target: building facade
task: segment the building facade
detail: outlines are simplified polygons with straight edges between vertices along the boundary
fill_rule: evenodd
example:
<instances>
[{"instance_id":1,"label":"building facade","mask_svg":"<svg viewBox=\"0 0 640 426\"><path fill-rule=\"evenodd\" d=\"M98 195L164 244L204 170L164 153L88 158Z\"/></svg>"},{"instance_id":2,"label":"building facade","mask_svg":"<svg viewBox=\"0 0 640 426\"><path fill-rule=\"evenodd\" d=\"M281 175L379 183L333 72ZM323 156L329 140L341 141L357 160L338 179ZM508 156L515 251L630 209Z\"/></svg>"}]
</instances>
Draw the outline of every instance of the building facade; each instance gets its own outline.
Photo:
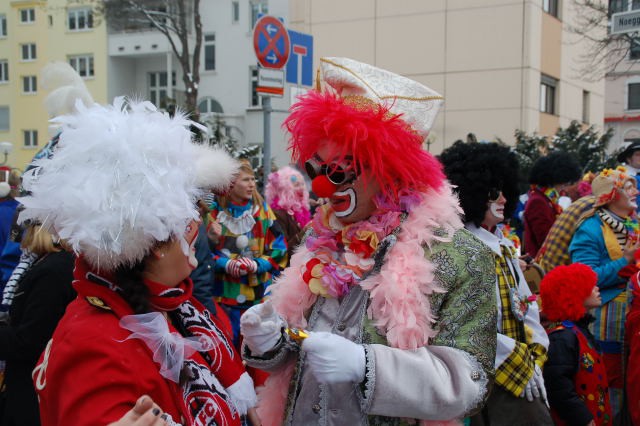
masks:
<instances>
[{"instance_id":1,"label":"building facade","mask_svg":"<svg viewBox=\"0 0 640 426\"><path fill-rule=\"evenodd\" d=\"M107 54L107 39L105 26L94 21L92 8L62 0L43 1L10 0L0 2L0 141L9 142L14 146L8 157L7 165L21 169L31 160L33 156L51 137L48 130L48 116L43 104L46 92L40 83L40 71L50 61L66 61L72 64L84 79L89 90L96 101L105 102L107 98Z\"/></svg>"},{"instance_id":2,"label":"building facade","mask_svg":"<svg viewBox=\"0 0 640 426\"><path fill-rule=\"evenodd\" d=\"M603 128L604 81L586 82L576 72L577 62L587 46L569 31L569 25L576 19L573 0L406 0L401 2L390 0L353 0L346 2L338 0L292 0L291 5L291 27L314 35L314 59L324 56L347 56L391 70L421 82L441 93L446 101L432 132L429 149L435 154L472 131L479 140L499 139L513 144L515 129L548 136L575 120Z\"/></svg>"},{"instance_id":3,"label":"building facade","mask_svg":"<svg viewBox=\"0 0 640 426\"><path fill-rule=\"evenodd\" d=\"M613 129L613 136L609 148L612 152L617 150L625 145L635 141L640 141L640 66L637 62L640 58L640 44L636 43L631 45L625 57L613 70L607 74L606 81L605 124L607 128ZM610 14L640 9L640 2L631 0L617 0L610 2Z\"/></svg>"}]
</instances>

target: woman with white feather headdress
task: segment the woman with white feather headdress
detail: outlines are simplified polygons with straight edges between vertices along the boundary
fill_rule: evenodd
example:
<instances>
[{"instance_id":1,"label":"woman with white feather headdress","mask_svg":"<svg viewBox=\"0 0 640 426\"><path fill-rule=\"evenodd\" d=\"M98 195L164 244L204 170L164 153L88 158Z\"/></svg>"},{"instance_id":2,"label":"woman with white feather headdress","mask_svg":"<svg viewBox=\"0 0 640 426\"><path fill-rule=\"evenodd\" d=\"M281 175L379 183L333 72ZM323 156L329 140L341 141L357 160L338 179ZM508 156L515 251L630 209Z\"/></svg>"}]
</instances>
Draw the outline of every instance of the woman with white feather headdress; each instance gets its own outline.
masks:
<instances>
[{"instance_id":1,"label":"woman with white feather headdress","mask_svg":"<svg viewBox=\"0 0 640 426\"><path fill-rule=\"evenodd\" d=\"M74 273L74 285L79 297L71 303L34 371L34 382L39 395L42 425L75 424L106 424L122 417L143 393L149 396L164 410L167 424L202 425L239 425L241 416L256 403L252 382L217 322L192 296L192 281L188 278L196 263L193 246L198 230L198 211L195 202L202 187L225 188L238 168L235 162L223 152L193 144L188 128L192 123L179 113L172 117L159 111L149 102L135 102L119 98L110 106L76 104L77 113L54 118L61 131L55 155L35 161L39 172L25 174L24 185L31 195L20 199L26 208L19 219L40 221L71 246L78 256ZM210 167L207 174L200 173L201 167Z\"/></svg>"}]
</instances>

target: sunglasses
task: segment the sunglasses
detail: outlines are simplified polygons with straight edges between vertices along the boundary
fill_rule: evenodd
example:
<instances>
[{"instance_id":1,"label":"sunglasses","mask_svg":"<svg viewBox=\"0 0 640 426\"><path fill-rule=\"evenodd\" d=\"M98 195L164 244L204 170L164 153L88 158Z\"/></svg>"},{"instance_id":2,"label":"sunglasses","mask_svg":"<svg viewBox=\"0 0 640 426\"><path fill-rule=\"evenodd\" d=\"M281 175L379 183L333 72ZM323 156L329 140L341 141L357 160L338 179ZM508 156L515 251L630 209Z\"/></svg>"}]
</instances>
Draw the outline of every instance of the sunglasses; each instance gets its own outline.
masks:
<instances>
[{"instance_id":1,"label":"sunglasses","mask_svg":"<svg viewBox=\"0 0 640 426\"><path fill-rule=\"evenodd\" d=\"M313 157L304 163L305 170L310 179L312 180L321 175L325 175L332 184L339 185L350 183L357 179L358 175L351 167L347 166L346 168L341 165L335 163L329 164L324 164L320 158L317 157Z\"/></svg>"},{"instance_id":2,"label":"sunglasses","mask_svg":"<svg viewBox=\"0 0 640 426\"><path fill-rule=\"evenodd\" d=\"M497 188L490 188L489 190L488 197L488 201L491 202L497 202L500 197L503 193L501 189Z\"/></svg>"}]
</instances>

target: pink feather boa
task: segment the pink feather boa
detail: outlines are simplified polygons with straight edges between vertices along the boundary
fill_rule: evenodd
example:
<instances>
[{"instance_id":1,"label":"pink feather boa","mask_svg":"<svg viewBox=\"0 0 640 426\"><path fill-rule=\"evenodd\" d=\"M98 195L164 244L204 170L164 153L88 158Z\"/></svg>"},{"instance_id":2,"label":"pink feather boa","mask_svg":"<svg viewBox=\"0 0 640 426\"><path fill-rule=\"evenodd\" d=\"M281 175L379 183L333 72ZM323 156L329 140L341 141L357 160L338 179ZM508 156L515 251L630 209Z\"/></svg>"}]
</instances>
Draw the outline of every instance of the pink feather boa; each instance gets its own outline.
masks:
<instances>
[{"instance_id":1,"label":"pink feather boa","mask_svg":"<svg viewBox=\"0 0 640 426\"><path fill-rule=\"evenodd\" d=\"M446 185L438 191L433 190L422 194L420 204L411 211L403 225L396 244L392 247L380 272L359 284L370 293L371 302L367 314L378 329L385 335L390 346L403 349L414 349L426 345L436 334L432 327L435 319L431 311L430 294L443 291L434 280L434 265L425 258L423 245L430 247L434 241L450 241L455 231L463 227L459 215L461 211L450 187ZM301 275L307 250L302 244L291 260L291 265L271 288L271 300L277 312L284 317L290 326L305 329L307 325L306 316L318 297L310 292ZM271 374L262 388L258 389L259 404L258 412L265 426L273 426L282 424L286 406L288 388L295 366L294 359L276 373ZM420 425L458 425L458 420L446 421L421 421ZM437 227L445 230L444 238L433 234Z\"/></svg>"}]
</instances>

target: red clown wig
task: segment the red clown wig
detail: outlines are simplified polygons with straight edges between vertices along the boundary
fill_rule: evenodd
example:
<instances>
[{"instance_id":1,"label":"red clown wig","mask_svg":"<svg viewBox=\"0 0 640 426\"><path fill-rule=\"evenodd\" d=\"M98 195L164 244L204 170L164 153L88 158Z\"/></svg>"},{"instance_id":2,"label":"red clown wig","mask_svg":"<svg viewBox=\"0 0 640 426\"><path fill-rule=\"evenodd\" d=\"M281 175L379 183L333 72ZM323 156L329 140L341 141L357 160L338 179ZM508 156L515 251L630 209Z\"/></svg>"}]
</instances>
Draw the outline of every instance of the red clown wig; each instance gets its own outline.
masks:
<instances>
[{"instance_id":1,"label":"red clown wig","mask_svg":"<svg viewBox=\"0 0 640 426\"><path fill-rule=\"evenodd\" d=\"M586 309L584 306L584 300L590 295L597 283L597 275L589 266L579 263L575 263L570 265L564 265L558 266L545 275L540 284L540 295L542 303L542 311L550 321L560 321L569 320L574 322L580 320L586 313Z\"/></svg>"},{"instance_id":2,"label":"red clown wig","mask_svg":"<svg viewBox=\"0 0 640 426\"><path fill-rule=\"evenodd\" d=\"M379 105L366 98L358 96L342 98L335 94L328 92L311 91L292 106L291 113L283 125L291 134L289 146L292 152L292 158L301 165L315 154L323 144L332 142L336 150L330 154L338 160L351 157L355 168L365 172L365 179L375 179L379 185L384 196L397 201L399 191L405 190L425 191L429 189L438 190L443 184L445 177L440 164L433 156L422 148L423 138L402 119L402 115L391 113L388 106Z\"/></svg>"}]
</instances>

